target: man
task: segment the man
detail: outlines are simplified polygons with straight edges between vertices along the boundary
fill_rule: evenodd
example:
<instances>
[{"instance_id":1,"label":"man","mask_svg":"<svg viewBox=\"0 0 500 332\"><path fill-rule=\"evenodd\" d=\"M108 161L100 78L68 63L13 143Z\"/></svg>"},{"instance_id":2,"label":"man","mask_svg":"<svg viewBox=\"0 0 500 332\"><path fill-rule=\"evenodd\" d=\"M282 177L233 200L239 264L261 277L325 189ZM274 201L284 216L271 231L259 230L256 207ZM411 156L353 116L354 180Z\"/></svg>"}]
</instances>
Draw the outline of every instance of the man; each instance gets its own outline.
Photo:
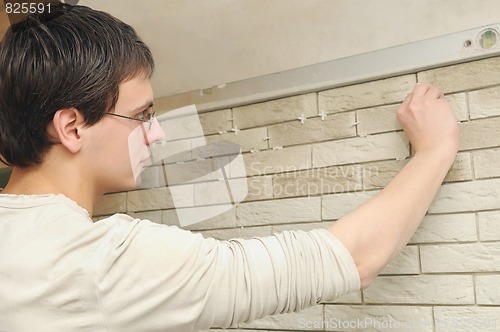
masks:
<instances>
[{"instance_id":1,"label":"man","mask_svg":"<svg viewBox=\"0 0 500 332\"><path fill-rule=\"evenodd\" d=\"M131 189L136 185L136 173L147 154L147 146L162 138L163 134L152 114L153 94L149 80L154 68L150 51L129 26L104 13L82 6L52 5L51 13L30 16L7 31L0 50L0 154L13 168L11 178L0 196L0 331L189 331L253 320L267 315L294 311L367 287L380 270L404 247L418 226L454 159L458 149L458 128L452 112L438 89L427 84L418 84L396 113L415 150L415 155L389 185L376 196L325 230L283 232L275 236L249 240L218 241L175 228L118 214L93 224L90 218L94 203L106 192Z\"/></svg>"}]
</instances>

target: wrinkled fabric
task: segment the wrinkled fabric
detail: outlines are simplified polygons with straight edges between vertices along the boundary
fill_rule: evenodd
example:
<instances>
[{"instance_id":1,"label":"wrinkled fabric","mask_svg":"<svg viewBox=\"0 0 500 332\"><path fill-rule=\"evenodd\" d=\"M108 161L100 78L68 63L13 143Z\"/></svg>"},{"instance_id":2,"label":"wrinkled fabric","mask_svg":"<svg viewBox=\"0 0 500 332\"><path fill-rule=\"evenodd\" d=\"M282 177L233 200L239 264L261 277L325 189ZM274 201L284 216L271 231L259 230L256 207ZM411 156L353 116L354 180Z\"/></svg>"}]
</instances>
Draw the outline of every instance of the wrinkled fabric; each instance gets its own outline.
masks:
<instances>
[{"instance_id":1,"label":"wrinkled fabric","mask_svg":"<svg viewBox=\"0 0 500 332\"><path fill-rule=\"evenodd\" d=\"M329 301L360 288L359 276L352 258L343 245L326 230L300 231L289 231L273 236L242 240L219 241L170 226L162 225L120 214L93 223L85 210L63 195L0 195L0 331L149 331L195 331L212 327L227 327L234 323L251 321L267 315L297 311L322 301Z\"/></svg>"}]
</instances>

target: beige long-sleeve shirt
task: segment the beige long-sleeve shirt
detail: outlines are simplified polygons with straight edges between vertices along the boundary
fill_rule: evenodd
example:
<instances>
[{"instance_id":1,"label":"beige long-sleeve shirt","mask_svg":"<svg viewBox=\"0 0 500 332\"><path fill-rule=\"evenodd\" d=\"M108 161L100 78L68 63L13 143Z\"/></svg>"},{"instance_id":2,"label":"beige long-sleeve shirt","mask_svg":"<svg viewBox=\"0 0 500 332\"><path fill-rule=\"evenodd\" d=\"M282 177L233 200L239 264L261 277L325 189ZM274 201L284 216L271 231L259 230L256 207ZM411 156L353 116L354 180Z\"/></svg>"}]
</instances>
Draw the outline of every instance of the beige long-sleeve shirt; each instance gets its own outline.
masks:
<instances>
[{"instance_id":1,"label":"beige long-sleeve shirt","mask_svg":"<svg viewBox=\"0 0 500 332\"><path fill-rule=\"evenodd\" d=\"M275 236L242 240L220 241L203 237L175 227L157 224L120 214L93 223L85 210L63 195L18 196L0 194L0 331L136 331L140 332L163 331L195 331L213 326L226 327L234 323L249 321L268 315L296 311L359 289L359 276L351 256L342 244L325 230L283 232Z\"/></svg>"}]
</instances>

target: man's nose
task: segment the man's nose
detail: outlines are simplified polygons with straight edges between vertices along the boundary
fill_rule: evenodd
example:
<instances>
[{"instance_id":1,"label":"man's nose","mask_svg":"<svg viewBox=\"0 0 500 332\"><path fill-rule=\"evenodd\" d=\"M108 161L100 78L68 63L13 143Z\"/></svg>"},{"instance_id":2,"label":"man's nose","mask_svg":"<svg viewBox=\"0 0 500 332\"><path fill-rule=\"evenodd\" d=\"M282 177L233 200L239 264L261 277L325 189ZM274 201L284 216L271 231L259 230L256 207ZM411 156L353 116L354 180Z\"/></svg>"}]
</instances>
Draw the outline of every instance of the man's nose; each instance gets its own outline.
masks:
<instances>
[{"instance_id":1,"label":"man's nose","mask_svg":"<svg viewBox=\"0 0 500 332\"><path fill-rule=\"evenodd\" d=\"M146 137L147 139L147 145L152 145L154 142L163 141L166 139L166 135L159 123L155 117L152 124L151 123L151 127L147 133Z\"/></svg>"}]
</instances>

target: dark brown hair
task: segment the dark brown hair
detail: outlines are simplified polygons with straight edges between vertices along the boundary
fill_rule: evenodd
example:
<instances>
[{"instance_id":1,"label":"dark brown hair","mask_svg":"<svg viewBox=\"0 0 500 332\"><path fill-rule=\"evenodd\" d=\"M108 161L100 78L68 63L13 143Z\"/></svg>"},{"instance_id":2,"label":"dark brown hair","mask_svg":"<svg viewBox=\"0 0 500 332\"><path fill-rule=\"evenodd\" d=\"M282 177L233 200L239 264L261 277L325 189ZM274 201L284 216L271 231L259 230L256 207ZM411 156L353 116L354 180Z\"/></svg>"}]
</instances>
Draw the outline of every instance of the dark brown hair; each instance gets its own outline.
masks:
<instances>
[{"instance_id":1,"label":"dark brown hair","mask_svg":"<svg viewBox=\"0 0 500 332\"><path fill-rule=\"evenodd\" d=\"M101 120L106 111L113 109L117 101L119 84L140 75L151 76L154 69L154 64L151 52L137 35L133 28L108 14L82 6L73 6L65 4L51 4L50 13L34 14L11 26L7 31L0 47L0 155L6 164L19 167L27 167L41 163L45 154L53 143L46 129L59 109L77 108L84 117L86 125L90 126Z\"/></svg>"}]
</instances>

